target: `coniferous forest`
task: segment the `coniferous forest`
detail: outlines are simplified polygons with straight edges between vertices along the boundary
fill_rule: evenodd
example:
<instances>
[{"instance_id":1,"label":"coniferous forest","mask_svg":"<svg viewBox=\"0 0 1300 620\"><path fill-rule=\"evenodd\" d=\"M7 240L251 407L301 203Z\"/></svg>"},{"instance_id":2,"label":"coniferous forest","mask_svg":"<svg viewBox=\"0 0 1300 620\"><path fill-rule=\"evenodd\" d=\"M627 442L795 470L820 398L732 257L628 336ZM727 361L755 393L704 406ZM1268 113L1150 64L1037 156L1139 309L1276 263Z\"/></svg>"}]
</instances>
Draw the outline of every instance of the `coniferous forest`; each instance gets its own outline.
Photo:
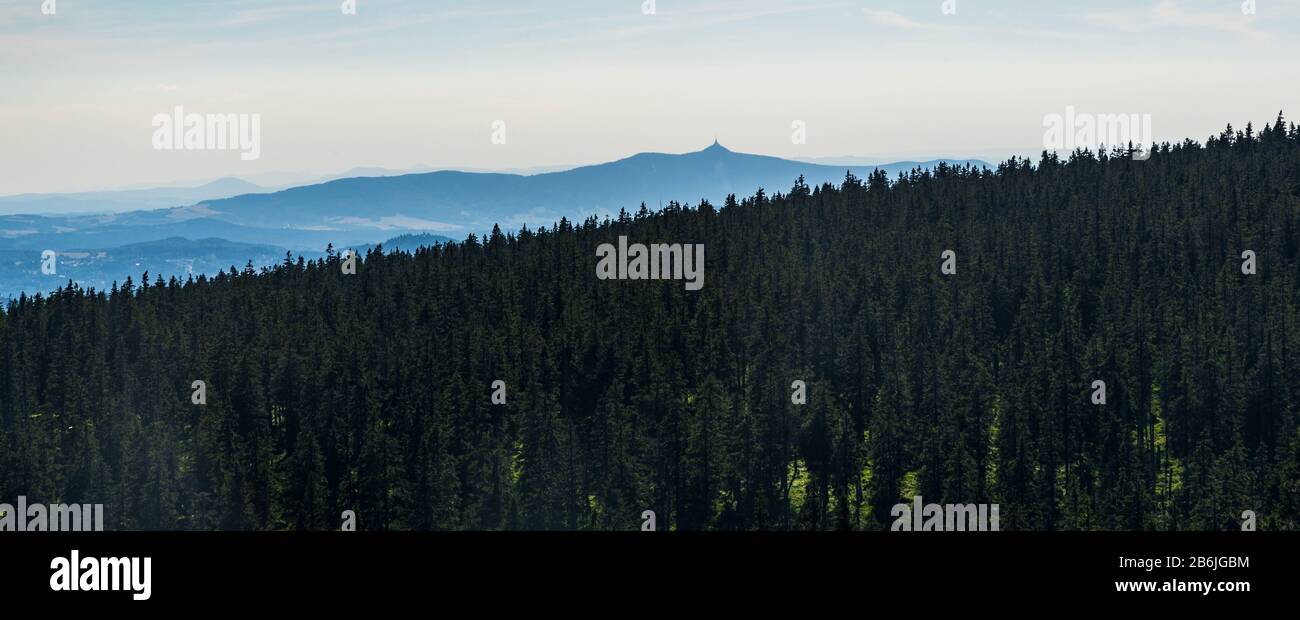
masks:
<instances>
[{"instance_id":1,"label":"coniferous forest","mask_svg":"<svg viewBox=\"0 0 1300 620\"><path fill-rule=\"evenodd\" d=\"M928 502L998 502L1003 530L1239 530L1242 512L1255 511L1260 530L1300 529L1300 131L1280 117L1260 131L1228 129L1204 142L1159 145L1145 162L1121 150L1005 161L996 170L946 167L890 178L881 173L833 186L774 188L715 204L680 205L476 238L406 253L371 250L346 274L341 254L184 282L142 278L100 292L69 286L51 295L19 298L0 315L0 501L103 503L107 530L338 529L342 511L355 510L359 529L471 530L530 529L636 530L646 509L656 511L659 530L794 530L889 529L891 506L921 494ZM705 244L704 289L688 291L679 280L598 280L596 248L621 236L632 242ZM806 404L792 403L794 381L806 382ZM206 404L194 404L194 381L204 381ZM505 383L505 404L492 402L497 380ZM1105 383L1105 404L1094 404L1096 380ZM949 249L956 273L940 272Z\"/></svg>"}]
</instances>

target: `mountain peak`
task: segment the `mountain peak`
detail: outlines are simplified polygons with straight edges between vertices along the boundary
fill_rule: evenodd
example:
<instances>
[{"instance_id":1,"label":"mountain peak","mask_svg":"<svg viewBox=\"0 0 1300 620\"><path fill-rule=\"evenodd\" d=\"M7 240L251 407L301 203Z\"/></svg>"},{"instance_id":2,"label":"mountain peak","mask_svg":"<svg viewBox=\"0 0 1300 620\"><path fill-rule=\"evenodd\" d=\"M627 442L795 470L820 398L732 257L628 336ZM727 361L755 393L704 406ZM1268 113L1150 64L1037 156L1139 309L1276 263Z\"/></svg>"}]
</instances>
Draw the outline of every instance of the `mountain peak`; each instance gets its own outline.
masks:
<instances>
[{"instance_id":1,"label":"mountain peak","mask_svg":"<svg viewBox=\"0 0 1300 620\"><path fill-rule=\"evenodd\" d=\"M702 151L706 153L730 153L731 151L725 147L721 145L716 138L711 145Z\"/></svg>"}]
</instances>

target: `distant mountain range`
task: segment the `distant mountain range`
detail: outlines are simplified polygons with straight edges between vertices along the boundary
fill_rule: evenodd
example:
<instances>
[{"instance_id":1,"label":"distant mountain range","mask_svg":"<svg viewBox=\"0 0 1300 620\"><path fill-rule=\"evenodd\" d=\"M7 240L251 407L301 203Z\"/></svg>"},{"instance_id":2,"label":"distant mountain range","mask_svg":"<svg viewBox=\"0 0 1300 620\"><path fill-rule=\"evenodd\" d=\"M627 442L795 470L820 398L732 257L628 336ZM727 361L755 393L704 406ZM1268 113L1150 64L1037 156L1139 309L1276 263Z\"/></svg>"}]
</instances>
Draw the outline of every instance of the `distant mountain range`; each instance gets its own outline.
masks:
<instances>
[{"instance_id":1,"label":"distant mountain range","mask_svg":"<svg viewBox=\"0 0 1300 620\"><path fill-rule=\"evenodd\" d=\"M23 194L0 197L0 214L81 214L131 211L145 209L155 209L191 205L199 201L273 190L236 178L223 178L202 185L190 187L169 187L70 193L40 194Z\"/></svg>"},{"instance_id":2,"label":"distant mountain range","mask_svg":"<svg viewBox=\"0 0 1300 620\"><path fill-rule=\"evenodd\" d=\"M841 183L849 171L862 178L881 168L891 175L917 167L932 167L941 161L895 163L878 166L833 166L734 152L716 143L704 150L683 154L643 153L612 162L557 172L529 175L443 171L387 177L348 178L275 192L204 201L195 215L243 225L304 230L420 230L461 233L488 230L494 223L511 230L523 225L549 225L563 216L581 218L591 214L615 214L621 209L636 210L643 202L654 208L671 200L692 204L704 199L719 203L729 194L748 195L763 187L770 192L787 191L801 174L808 184ZM948 163L985 165L978 160L961 160Z\"/></svg>"},{"instance_id":3,"label":"distant mountain range","mask_svg":"<svg viewBox=\"0 0 1300 620\"><path fill-rule=\"evenodd\" d=\"M871 165L829 165L734 152L716 143L700 151L682 154L643 153L607 163L533 174L441 170L406 174L380 168L353 168L354 176L276 191L232 177L197 186L0 197L0 297L25 292L45 291L67 282L66 273L83 285L100 287L148 271L166 276L205 273L250 262L258 267L283 258L286 251L308 256L319 255L328 244L365 250L384 240L403 251L472 233L484 234L498 223L507 233L526 226L551 226L564 216L577 221L593 214L601 217L638 209L643 203L655 209L671 201L692 205L704 199L719 205L729 193L745 197L764 187L769 193L786 192L801 175L808 185L840 184L849 172L863 179L878 169L892 176L916 168L931 168L939 164L988 166L980 160L937 160ZM48 249L64 257L58 277L40 273L39 256Z\"/></svg>"},{"instance_id":4,"label":"distant mountain range","mask_svg":"<svg viewBox=\"0 0 1300 620\"><path fill-rule=\"evenodd\" d=\"M114 283L121 285L129 276L138 284L147 272L151 283L160 277L165 281L173 277L183 281L190 276L211 275L234 268L240 271L250 264L256 269L273 265L285 259L289 250L275 245L242 243L219 238L189 239L176 237L109 248L89 249L71 249L55 252L54 274L43 273L41 253L29 250L0 250L0 301L24 293L49 292L72 281L81 287L108 291ZM416 249L450 241L447 237L424 234L402 236L382 242L384 252L412 252ZM375 248L374 243L355 246L340 246L339 250L352 249L362 255ZM293 258L317 259L325 254L321 252L293 252Z\"/></svg>"}]
</instances>

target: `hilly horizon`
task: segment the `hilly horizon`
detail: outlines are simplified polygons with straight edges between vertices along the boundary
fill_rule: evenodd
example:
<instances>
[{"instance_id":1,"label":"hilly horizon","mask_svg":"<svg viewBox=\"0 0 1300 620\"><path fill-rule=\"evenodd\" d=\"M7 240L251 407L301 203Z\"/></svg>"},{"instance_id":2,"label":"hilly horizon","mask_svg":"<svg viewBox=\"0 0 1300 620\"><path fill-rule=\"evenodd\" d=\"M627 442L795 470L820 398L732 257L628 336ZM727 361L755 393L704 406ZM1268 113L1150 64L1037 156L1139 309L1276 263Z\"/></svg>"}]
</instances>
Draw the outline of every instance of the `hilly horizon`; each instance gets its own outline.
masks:
<instances>
[{"instance_id":1,"label":"hilly horizon","mask_svg":"<svg viewBox=\"0 0 1300 620\"><path fill-rule=\"evenodd\" d=\"M172 187L64 194L30 194L0 198L0 213L25 205L45 205L51 210L41 214L0 214L0 297L46 292L71 280L100 288L147 270L162 275L208 274L232 266L274 264L288 251L313 257L330 246L362 250L401 238L406 250L431 242L487 233L495 224L508 231L554 226L561 218L612 217L621 210L634 211L643 204L657 208L671 201L689 205L704 200L720 204L729 193L745 197L763 188L772 194L787 192L801 175L809 186L841 183L848 173L864 179L878 169L891 174L940 164L988 166L980 160L936 160L868 166L825 165L732 151L716 142L703 150L680 154L644 152L615 161L535 174L443 170L393 175L383 168L352 168L350 172L372 171L381 174L331 180L275 191L231 176L194 187ZM39 257L47 249L65 258L58 276L41 274ZM129 209L134 200L149 208Z\"/></svg>"},{"instance_id":2,"label":"hilly horizon","mask_svg":"<svg viewBox=\"0 0 1300 620\"><path fill-rule=\"evenodd\" d=\"M251 194L206 201L193 206L204 217L250 225L310 229L402 229L465 233L489 230L494 224L505 228L551 225L562 217L575 218L633 210L644 204L719 202L729 194L746 195L759 189L786 192L801 175L809 185L842 182L849 172L862 179L878 169L892 175L919 167L933 167L939 164L987 166L982 160L935 160L867 166L827 165L731 151L716 141L704 150L680 154L643 152L615 161L532 175L444 170L383 177L353 177L262 194Z\"/></svg>"},{"instance_id":3,"label":"hilly horizon","mask_svg":"<svg viewBox=\"0 0 1300 620\"><path fill-rule=\"evenodd\" d=\"M615 161L535 174L442 170L385 176L350 177L266 192L221 193L198 199L191 193L218 181L195 188L164 188L78 194L26 195L0 198L0 211L19 200L41 197L62 212L0 214L0 250L103 247L181 237L192 238L215 237L252 244L273 244L300 251L320 251L328 244L342 245L376 243L401 234L436 233L454 237L487 232L496 224L505 229L552 226L563 217L609 216L647 204L720 202L729 194L748 195L761 188L770 192L786 192L801 175L809 185L842 182L848 172L862 179L879 169L892 176L916 168L931 168L939 164L988 166L987 161L940 159L869 166L827 165L731 151L716 142L704 150L680 154L643 152ZM184 204L128 210L119 207L132 196L145 197L150 205L182 194L192 199ZM267 189L231 177L218 187ZM107 203L118 208L95 211L88 206Z\"/></svg>"},{"instance_id":4,"label":"hilly horizon","mask_svg":"<svg viewBox=\"0 0 1300 620\"><path fill-rule=\"evenodd\" d=\"M56 253L55 273L42 272L42 254L28 250L0 250L0 302L17 298L21 295L47 294L72 282L81 288L105 291L130 279L139 282L147 272L150 280L175 278L184 282L188 277L211 276L230 269L242 270L250 266L255 270L273 266L283 261L290 250L273 242L251 243L232 241L220 237L188 238L178 236L149 241L125 243L115 247L82 247L65 249ZM430 234L408 235L387 239L379 244L339 245L337 251L353 250L359 255L364 255L381 245L385 253L407 252L451 241L448 237ZM293 259L314 260L326 256L324 245L321 251L291 251Z\"/></svg>"},{"instance_id":5,"label":"hilly horizon","mask_svg":"<svg viewBox=\"0 0 1300 620\"><path fill-rule=\"evenodd\" d=\"M28 193L0 196L0 213L5 215L80 214L119 212L153 208L166 208L185 205L208 199L227 197L274 189L234 177L222 177L199 185L165 186L78 192L38 193Z\"/></svg>"}]
</instances>

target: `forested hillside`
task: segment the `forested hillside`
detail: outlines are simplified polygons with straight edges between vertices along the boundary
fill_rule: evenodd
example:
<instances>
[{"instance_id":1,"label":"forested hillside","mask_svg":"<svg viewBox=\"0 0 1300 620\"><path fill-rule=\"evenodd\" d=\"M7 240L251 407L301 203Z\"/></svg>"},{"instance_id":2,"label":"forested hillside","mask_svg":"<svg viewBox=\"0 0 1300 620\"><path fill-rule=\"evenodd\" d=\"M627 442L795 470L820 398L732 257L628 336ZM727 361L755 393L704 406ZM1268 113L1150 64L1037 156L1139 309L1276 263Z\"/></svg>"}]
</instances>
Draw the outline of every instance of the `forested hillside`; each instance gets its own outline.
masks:
<instances>
[{"instance_id":1,"label":"forested hillside","mask_svg":"<svg viewBox=\"0 0 1300 620\"><path fill-rule=\"evenodd\" d=\"M892 504L911 501L1000 503L1002 529L1238 529L1242 511L1256 511L1260 529L1300 529L1300 132L1280 119L1262 132L1229 130L1205 142L1161 146L1147 162L1117 152L1007 161L994 170L948 167L892 179L883 175L711 204L667 208L441 245L410 254L370 251L348 275L340 256L183 282L129 281L111 292L72 289L12 302L0 318L0 501L104 503L107 529L338 529L342 510L355 510L360 529L638 529L643 509L656 510L659 529L887 529ZM596 247L622 236L640 243L704 243L705 287L689 292L680 281L597 280ZM807 405L791 403L796 379L807 384ZM956 274L941 274L944 250L956 252ZM194 381L206 382L206 405L192 403ZM506 384L506 404L492 404L494 380ZM1106 382L1106 404L1092 403L1096 379ZM1256 274L1243 274L1246 250L1256 253Z\"/></svg>"}]
</instances>

